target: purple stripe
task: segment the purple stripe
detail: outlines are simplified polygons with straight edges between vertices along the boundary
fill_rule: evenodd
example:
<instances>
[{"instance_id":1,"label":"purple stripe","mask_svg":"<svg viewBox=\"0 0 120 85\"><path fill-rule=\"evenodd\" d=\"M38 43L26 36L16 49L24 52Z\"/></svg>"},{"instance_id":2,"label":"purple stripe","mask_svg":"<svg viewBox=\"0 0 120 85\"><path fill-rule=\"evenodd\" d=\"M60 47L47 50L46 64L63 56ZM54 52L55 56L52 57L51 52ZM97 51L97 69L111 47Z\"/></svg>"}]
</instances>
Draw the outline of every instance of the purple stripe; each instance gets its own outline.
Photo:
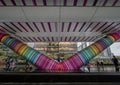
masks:
<instances>
[{"instance_id":1,"label":"purple stripe","mask_svg":"<svg viewBox=\"0 0 120 85\"><path fill-rule=\"evenodd\" d=\"M5 0L0 0L3 5L6 6L8 5L3 1Z\"/></svg>"},{"instance_id":2,"label":"purple stripe","mask_svg":"<svg viewBox=\"0 0 120 85\"><path fill-rule=\"evenodd\" d=\"M55 27L56 33L58 31L57 26L58 25L56 21L55 23Z\"/></svg>"},{"instance_id":3,"label":"purple stripe","mask_svg":"<svg viewBox=\"0 0 120 85\"><path fill-rule=\"evenodd\" d=\"M52 41L54 41L54 38L52 36Z\"/></svg>"},{"instance_id":4,"label":"purple stripe","mask_svg":"<svg viewBox=\"0 0 120 85\"><path fill-rule=\"evenodd\" d=\"M106 30L108 28L116 22L112 22L111 24L106 27L102 30L100 31L102 32Z\"/></svg>"},{"instance_id":5,"label":"purple stripe","mask_svg":"<svg viewBox=\"0 0 120 85\"><path fill-rule=\"evenodd\" d=\"M41 22L42 27L44 31L45 33L46 31L46 30L44 26L43 22Z\"/></svg>"},{"instance_id":6,"label":"purple stripe","mask_svg":"<svg viewBox=\"0 0 120 85\"><path fill-rule=\"evenodd\" d=\"M62 33L64 30L64 21L62 24Z\"/></svg>"},{"instance_id":7,"label":"purple stripe","mask_svg":"<svg viewBox=\"0 0 120 85\"><path fill-rule=\"evenodd\" d=\"M47 37L48 41L50 41L49 37Z\"/></svg>"},{"instance_id":8,"label":"purple stripe","mask_svg":"<svg viewBox=\"0 0 120 85\"><path fill-rule=\"evenodd\" d=\"M104 0L103 6L105 6L108 1L109 0Z\"/></svg>"},{"instance_id":9,"label":"purple stripe","mask_svg":"<svg viewBox=\"0 0 120 85\"><path fill-rule=\"evenodd\" d=\"M118 23L118 24L111 28L111 29L110 29L106 31L111 31L112 28L113 29L119 25L120 23Z\"/></svg>"},{"instance_id":10,"label":"purple stripe","mask_svg":"<svg viewBox=\"0 0 120 85\"><path fill-rule=\"evenodd\" d=\"M25 0L22 0L23 5L26 6L26 4Z\"/></svg>"},{"instance_id":11,"label":"purple stripe","mask_svg":"<svg viewBox=\"0 0 120 85\"><path fill-rule=\"evenodd\" d=\"M62 42L62 38L61 36L61 40Z\"/></svg>"},{"instance_id":12,"label":"purple stripe","mask_svg":"<svg viewBox=\"0 0 120 85\"><path fill-rule=\"evenodd\" d=\"M52 32L51 26L49 21L48 23L49 31Z\"/></svg>"},{"instance_id":13,"label":"purple stripe","mask_svg":"<svg viewBox=\"0 0 120 85\"><path fill-rule=\"evenodd\" d=\"M92 21L87 28L86 28L84 32L86 32L88 29L93 23Z\"/></svg>"},{"instance_id":14,"label":"purple stripe","mask_svg":"<svg viewBox=\"0 0 120 85\"><path fill-rule=\"evenodd\" d=\"M16 2L13 0L11 0L12 4L15 6L16 6Z\"/></svg>"},{"instance_id":15,"label":"purple stripe","mask_svg":"<svg viewBox=\"0 0 120 85\"><path fill-rule=\"evenodd\" d=\"M98 31L108 23L106 22L95 31L97 32Z\"/></svg>"},{"instance_id":16,"label":"purple stripe","mask_svg":"<svg viewBox=\"0 0 120 85\"><path fill-rule=\"evenodd\" d=\"M40 31L35 22L33 22L33 24L37 30L39 33Z\"/></svg>"},{"instance_id":17,"label":"purple stripe","mask_svg":"<svg viewBox=\"0 0 120 85\"><path fill-rule=\"evenodd\" d=\"M99 0L94 0L93 6L97 6L96 5L98 1Z\"/></svg>"},{"instance_id":18,"label":"purple stripe","mask_svg":"<svg viewBox=\"0 0 120 85\"><path fill-rule=\"evenodd\" d=\"M71 37L70 37L68 41L72 40L71 39Z\"/></svg>"},{"instance_id":19,"label":"purple stripe","mask_svg":"<svg viewBox=\"0 0 120 85\"><path fill-rule=\"evenodd\" d=\"M34 31L31 26L30 26L28 22L26 22L27 25L31 30L33 33Z\"/></svg>"},{"instance_id":20,"label":"purple stripe","mask_svg":"<svg viewBox=\"0 0 120 85\"><path fill-rule=\"evenodd\" d=\"M43 5L46 6L47 6L47 4L46 0L43 0Z\"/></svg>"},{"instance_id":21,"label":"purple stripe","mask_svg":"<svg viewBox=\"0 0 120 85\"><path fill-rule=\"evenodd\" d=\"M41 38L45 41L46 41L44 37Z\"/></svg>"},{"instance_id":22,"label":"purple stripe","mask_svg":"<svg viewBox=\"0 0 120 85\"><path fill-rule=\"evenodd\" d=\"M27 33L28 31L19 21L18 23Z\"/></svg>"},{"instance_id":23,"label":"purple stripe","mask_svg":"<svg viewBox=\"0 0 120 85\"><path fill-rule=\"evenodd\" d=\"M13 26L17 28L21 33L22 31L22 30L16 26L13 22L10 22Z\"/></svg>"},{"instance_id":24,"label":"purple stripe","mask_svg":"<svg viewBox=\"0 0 120 85\"><path fill-rule=\"evenodd\" d=\"M71 31L70 30L70 29L72 22L70 22L68 28L67 32Z\"/></svg>"},{"instance_id":25,"label":"purple stripe","mask_svg":"<svg viewBox=\"0 0 120 85\"><path fill-rule=\"evenodd\" d=\"M37 6L37 4L36 0L32 0L34 6Z\"/></svg>"},{"instance_id":26,"label":"purple stripe","mask_svg":"<svg viewBox=\"0 0 120 85\"><path fill-rule=\"evenodd\" d=\"M90 32L94 30L100 23L99 21L91 30Z\"/></svg>"},{"instance_id":27,"label":"purple stripe","mask_svg":"<svg viewBox=\"0 0 120 85\"><path fill-rule=\"evenodd\" d=\"M55 7L56 5L56 0L53 0L53 3Z\"/></svg>"},{"instance_id":28,"label":"purple stripe","mask_svg":"<svg viewBox=\"0 0 120 85\"><path fill-rule=\"evenodd\" d=\"M29 36L28 38L33 42L33 41Z\"/></svg>"},{"instance_id":29,"label":"purple stripe","mask_svg":"<svg viewBox=\"0 0 120 85\"><path fill-rule=\"evenodd\" d=\"M73 6L77 6L77 1L79 0L74 0L73 5Z\"/></svg>"},{"instance_id":30,"label":"purple stripe","mask_svg":"<svg viewBox=\"0 0 120 85\"><path fill-rule=\"evenodd\" d=\"M64 0L64 6L68 5L67 4L67 0Z\"/></svg>"},{"instance_id":31,"label":"purple stripe","mask_svg":"<svg viewBox=\"0 0 120 85\"><path fill-rule=\"evenodd\" d=\"M84 22L79 30L79 32L80 32L86 23L87 22Z\"/></svg>"},{"instance_id":32,"label":"purple stripe","mask_svg":"<svg viewBox=\"0 0 120 85\"><path fill-rule=\"evenodd\" d=\"M74 33L76 29L79 23L80 22L76 22L76 24L73 30Z\"/></svg>"},{"instance_id":33,"label":"purple stripe","mask_svg":"<svg viewBox=\"0 0 120 85\"><path fill-rule=\"evenodd\" d=\"M75 38L71 41L75 41L76 37L73 37Z\"/></svg>"},{"instance_id":34,"label":"purple stripe","mask_svg":"<svg viewBox=\"0 0 120 85\"><path fill-rule=\"evenodd\" d=\"M34 36L33 39L37 42L38 41Z\"/></svg>"},{"instance_id":35,"label":"purple stripe","mask_svg":"<svg viewBox=\"0 0 120 85\"><path fill-rule=\"evenodd\" d=\"M31 40L29 40L25 37L23 37L25 40L29 41Z\"/></svg>"},{"instance_id":36,"label":"purple stripe","mask_svg":"<svg viewBox=\"0 0 120 85\"><path fill-rule=\"evenodd\" d=\"M4 27L0 25L0 27L4 28L7 32L12 32L10 31Z\"/></svg>"},{"instance_id":37,"label":"purple stripe","mask_svg":"<svg viewBox=\"0 0 120 85\"><path fill-rule=\"evenodd\" d=\"M15 30L4 22L2 23L5 25L9 28L15 32L17 31Z\"/></svg>"},{"instance_id":38,"label":"purple stripe","mask_svg":"<svg viewBox=\"0 0 120 85\"><path fill-rule=\"evenodd\" d=\"M43 41L39 38L41 37L36 37L41 41Z\"/></svg>"},{"instance_id":39,"label":"purple stripe","mask_svg":"<svg viewBox=\"0 0 120 85\"><path fill-rule=\"evenodd\" d=\"M75 41L80 41L78 40L82 37L77 37L79 38Z\"/></svg>"},{"instance_id":40,"label":"purple stripe","mask_svg":"<svg viewBox=\"0 0 120 85\"><path fill-rule=\"evenodd\" d=\"M119 0L115 0L112 5L113 6L115 6L118 1Z\"/></svg>"},{"instance_id":41,"label":"purple stripe","mask_svg":"<svg viewBox=\"0 0 120 85\"><path fill-rule=\"evenodd\" d=\"M84 6L86 6L87 0L84 0L83 5Z\"/></svg>"},{"instance_id":42,"label":"purple stripe","mask_svg":"<svg viewBox=\"0 0 120 85\"><path fill-rule=\"evenodd\" d=\"M65 37L65 42L67 39L67 37Z\"/></svg>"},{"instance_id":43,"label":"purple stripe","mask_svg":"<svg viewBox=\"0 0 120 85\"><path fill-rule=\"evenodd\" d=\"M1 32L6 32L2 29L0 29Z\"/></svg>"}]
</instances>

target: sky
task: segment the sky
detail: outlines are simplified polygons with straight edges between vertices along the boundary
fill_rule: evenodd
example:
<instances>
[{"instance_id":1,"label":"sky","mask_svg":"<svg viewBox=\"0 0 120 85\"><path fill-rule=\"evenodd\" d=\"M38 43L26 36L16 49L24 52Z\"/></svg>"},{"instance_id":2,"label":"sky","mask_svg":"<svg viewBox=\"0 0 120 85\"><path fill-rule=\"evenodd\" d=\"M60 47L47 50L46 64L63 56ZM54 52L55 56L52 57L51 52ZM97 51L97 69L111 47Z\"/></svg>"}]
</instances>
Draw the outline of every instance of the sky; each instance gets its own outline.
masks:
<instances>
[{"instance_id":1,"label":"sky","mask_svg":"<svg viewBox=\"0 0 120 85\"><path fill-rule=\"evenodd\" d=\"M115 43L110 46L111 52L115 55L120 56L120 42L116 42L118 43Z\"/></svg>"}]
</instances>

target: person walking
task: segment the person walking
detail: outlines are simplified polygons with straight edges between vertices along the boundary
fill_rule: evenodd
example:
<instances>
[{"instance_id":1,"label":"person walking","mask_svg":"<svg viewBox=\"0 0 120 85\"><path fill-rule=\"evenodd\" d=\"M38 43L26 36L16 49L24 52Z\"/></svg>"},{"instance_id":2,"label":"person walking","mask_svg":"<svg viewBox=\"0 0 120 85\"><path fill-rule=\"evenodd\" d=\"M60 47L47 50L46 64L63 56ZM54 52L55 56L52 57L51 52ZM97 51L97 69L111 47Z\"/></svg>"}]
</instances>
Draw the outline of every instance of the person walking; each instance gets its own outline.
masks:
<instances>
[{"instance_id":1,"label":"person walking","mask_svg":"<svg viewBox=\"0 0 120 85\"><path fill-rule=\"evenodd\" d=\"M119 67L118 60L114 55L112 59L112 60L114 64L115 68L115 71L118 72L119 71Z\"/></svg>"}]
</instances>

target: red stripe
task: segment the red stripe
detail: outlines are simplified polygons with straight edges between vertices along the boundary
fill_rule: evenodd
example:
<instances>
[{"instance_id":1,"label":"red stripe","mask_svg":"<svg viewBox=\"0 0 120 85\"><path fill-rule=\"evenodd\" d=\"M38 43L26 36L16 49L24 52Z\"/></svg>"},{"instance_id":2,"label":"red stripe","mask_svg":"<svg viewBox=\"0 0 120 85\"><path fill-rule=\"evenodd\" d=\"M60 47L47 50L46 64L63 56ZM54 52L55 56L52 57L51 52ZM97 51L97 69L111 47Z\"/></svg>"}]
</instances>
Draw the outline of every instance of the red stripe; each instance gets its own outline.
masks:
<instances>
[{"instance_id":1,"label":"red stripe","mask_svg":"<svg viewBox=\"0 0 120 85\"><path fill-rule=\"evenodd\" d=\"M13 0L11 0L12 4L15 6L16 6L16 2Z\"/></svg>"},{"instance_id":2,"label":"red stripe","mask_svg":"<svg viewBox=\"0 0 120 85\"><path fill-rule=\"evenodd\" d=\"M18 23L27 33L28 31L19 21Z\"/></svg>"},{"instance_id":3,"label":"red stripe","mask_svg":"<svg viewBox=\"0 0 120 85\"><path fill-rule=\"evenodd\" d=\"M46 30L44 26L43 22L41 22L42 27L44 31L45 33L46 31Z\"/></svg>"},{"instance_id":4,"label":"red stripe","mask_svg":"<svg viewBox=\"0 0 120 85\"><path fill-rule=\"evenodd\" d=\"M37 6L37 4L36 0L32 0L34 6Z\"/></svg>"},{"instance_id":5,"label":"red stripe","mask_svg":"<svg viewBox=\"0 0 120 85\"><path fill-rule=\"evenodd\" d=\"M95 31L97 32L98 31L108 23L106 22Z\"/></svg>"},{"instance_id":6,"label":"red stripe","mask_svg":"<svg viewBox=\"0 0 120 85\"><path fill-rule=\"evenodd\" d=\"M80 22L76 22L75 26L73 30L74 33L76 29L79 23Z\"/></svg>"},{"instance_id":7,"label":"red stripe","mask_svg":"<svg viewBox=\"0 0 120 85\"><path fill-rule=\"evenodd\" d=\"M39 33L40 31L35 22L33 22L33 24L37 30Z\"/></svg>"},{"instance_id":8,"label":"red stripe","mask_svg":"<svg viewBox=\"0 0 120 85\"><path fill-rule=\"evenodd\" d=\"M73 23L69 22L69 24L67 32L71 31L70 30L71 24Z\"/></svg>"},{"instance_id":9,"label":"red stripe","mask_svg":"<svg viewBox=\"0 0 120 85\"><path fill-rule=\"evenodd\" d=\"M23 31L14 24L15 23L10 22L11 24L21 32Z\"/></svg>"},{"instance_id":10,"label":"red stripe","mask_svg":"<svg viewBox=\"0 0 120 85\"><path fill-rule=\"evenodd\" d=\"M84 0L83 5L84 6L86 6L87 0Z\"/></svg>"},{"instance_id":11,"label":"red stripe","mask_svg":"<svg viewBox=\"0 0 120 85\"><path fill-rule=\"evenodd\" d=\"M8 5L3 1L5 0L0 0L3 5L6 6Z\"/></svg>"},{"instance_id":12,"label":"red stripe","mask_svg":"<svg viewBox=\"0 0 120 85\"><path fill-rule=\"evenodd\" d=\"M92 21L87 28L86 28L84 32L86 32L88 29L93 23Z\"/></svg>"},{"instance_id":13,"label":"red stripe","mask_svg":"<svg viewBox=\"0 0 120 85\"><path fill-rule=\"evenodd\" d=\"M27 25L31 30L33 33L34 31L31 26L30 26L28 22L26 22Z\"/></svg>"},{"instance_id":14,"label":"red stripe","mask_svg":"<svg viewBox=\"0 0 120 85\"><path fill-rule=\"evenodd\" d=\"M91 30L90 32L94 30L100 23L99 21Z\"/></svg>"},{"instance_id":15,"label":"red stripe","mask_svg":"<svg viewBox=\"0 0 120 85\"><path fill-rule=\"evenodd\" d=\"M51 26L49 21L48 23L49 31L52 32Z\"/></svg>"}]
</instances>

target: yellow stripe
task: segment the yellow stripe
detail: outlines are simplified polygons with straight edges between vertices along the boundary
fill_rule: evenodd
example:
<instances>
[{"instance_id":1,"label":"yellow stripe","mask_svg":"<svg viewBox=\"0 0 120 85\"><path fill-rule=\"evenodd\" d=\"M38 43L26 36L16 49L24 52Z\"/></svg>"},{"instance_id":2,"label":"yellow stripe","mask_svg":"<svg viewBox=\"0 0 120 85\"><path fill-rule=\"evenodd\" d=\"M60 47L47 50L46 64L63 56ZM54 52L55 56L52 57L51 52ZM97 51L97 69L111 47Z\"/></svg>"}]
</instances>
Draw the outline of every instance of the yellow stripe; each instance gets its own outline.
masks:
<instances>
[{"instance_id":1,"label":"yellow stripe","mask_svg":"<svg viewBox=\"0 0 120 85\"><path fill-rule=\"evenodd\" d=\"M90 47L93 49L96 55L99 53L98 49L96 49L96 47L92 45Z\"/></svg>"},{"instance_id":2,"label":"yellow stripe","mask_svg":"<svg viewBox=\"0 0 120 85\"><path fill-rule=\"evenodd\" d=\"M17 51L22 44L23 46L23 43L18 43L14 48L15 51L17 52Z\"/></svg>"},{"instance_id":3,"label":"yellow stripe","mask_svg":"<svg viewBox=\"0 0 120 85\"><path fill-rule=\"evenodd\" d=\"M7 35L5 36L1 39L1 42L4 42L6 38L10 37Z\"/></svg>"},{"instance_id":4,"label":"yellow stripe","mask_svg":"<svg viewBox=\"0 0 120 85\"><path fill-rule=\"evenodd\" d=\"M25 45L21 48L20 49L18 53L21 55L22 55L24 51L29 47Z\"/></svg>"},{"instance_id":5,"label":"yellow stripe","mask_svg":"<svg viewBox=\"0 0 120 85\"><path fill-rule=\"evenodd\" d=\"M112 38L113 43L115 40L115 38L113 36L109 35L108 36L111 40Z\"/></svg>"},{"instance_id":6,"label":"yellow stripe","mask_svg":"<svg viewBox=\"0 0 120 85\"><path fill-rule=\"evenodd\" d=\"M100 50L101 52L103 49L103 48L99 43L95 43L95 44Z\"/></svg>"}]
</instances>

